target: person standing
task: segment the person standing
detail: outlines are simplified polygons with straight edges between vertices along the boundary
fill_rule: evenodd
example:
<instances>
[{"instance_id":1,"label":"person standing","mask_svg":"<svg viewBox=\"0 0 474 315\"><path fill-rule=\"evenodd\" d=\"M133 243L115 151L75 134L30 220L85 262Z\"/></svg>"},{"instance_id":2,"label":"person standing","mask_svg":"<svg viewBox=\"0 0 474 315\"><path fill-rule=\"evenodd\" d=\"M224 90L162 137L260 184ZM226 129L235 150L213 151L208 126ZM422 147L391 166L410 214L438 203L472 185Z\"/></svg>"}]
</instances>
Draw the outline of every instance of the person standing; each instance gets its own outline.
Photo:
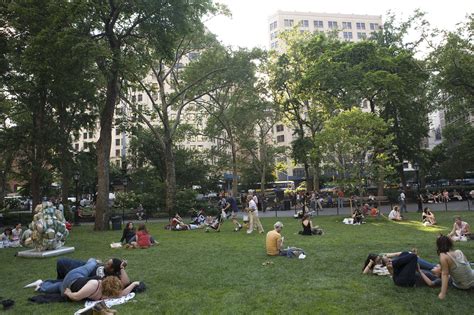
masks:
<instances>
[{"instance_id":1,"label":"person standing","mask_svg":"<svg viewBox=\"0 0 474 315\"><path fill-rule=\"evenodd\" d=\"M259 219L258 214L258 210L257 205L252 196L250 194L247 198L248 206L249 226L248 231L247 229L247 234L251 234L253 232L254 226L255 224L260 234L261 233L264 233L264 230Z\"/></svg>"},{"instance_id":2,"label":"person standing","mask_svg":"<svg viewBox=\"0 0 474 315\"><path fill-rule=\"evenodd\" d=\"M406 201L406 196L403 190L401 190L400 193L399 198L400 206L400 210L403 214L403 212L407 212Z\"/></svg>"},{"instance_id":3,"label":"person standing","mask_svg":"<svg viewBox=\"0 0 474 315\"><path fill-rule=\"evenodd\" d=\"M343 190L341 189L339 189L337 193L337 206L339 209L343 208L344 194Z\"/></svg>"},{"instance_id":4,"label":"person standing","mask_svg":"<svg viewBox=\"0 0 474 315\"><path fill-rule=\"evenodd\" d=\"M237 219L237 215L238 209L237 203L235 199L232 195L231 193L228 193L226 200L226 205L224 209L225 213L226 212L230 209L231 210L231 214L232 222L235 226L234 231L236 232L241 230L242 226Z\"/></svg>"}]
</instances>

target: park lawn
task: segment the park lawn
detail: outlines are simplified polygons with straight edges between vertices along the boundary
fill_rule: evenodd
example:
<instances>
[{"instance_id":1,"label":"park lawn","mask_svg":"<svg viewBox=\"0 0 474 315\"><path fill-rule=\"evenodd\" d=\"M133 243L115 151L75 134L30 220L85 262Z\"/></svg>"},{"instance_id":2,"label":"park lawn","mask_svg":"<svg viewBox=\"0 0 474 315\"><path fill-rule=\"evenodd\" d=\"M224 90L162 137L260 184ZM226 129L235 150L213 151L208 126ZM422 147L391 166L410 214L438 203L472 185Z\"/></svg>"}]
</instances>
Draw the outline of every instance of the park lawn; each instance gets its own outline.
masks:
<instances>
[{"instance_id":1,"label":"park lawn","mask_svg":"<svg viewBox=\"0 0 474 315\"><path fill-rule=\"evenodd\" d=\"M431 314L472 314L474 307L474 290L463 291L450 288L445 302L437 299L439 288L397 288L389 277L361 275L361 269L368 252L390 252L417 248L420 256L432 262L437 262L435 239L440 232L446 233L451 229L454 213L437 213L438 227L424 228L419 221L420 215L415 213L408 214L408 221L400 223L390 222L383 218L369 220L359 227L341 224L342 217L326 216L313 218L313 223L321 226L326 233L322 236L301 236L296 233L300 228L300 221L290 218L280 219L285 225L282 233L285 237L285 245L301 247L307 251L307 258L303 260L280 257L268 257L265 253L265 235L232 232L231 222L225 222L220 233L212 232L206 233L202 230L175 232L164 230L164 223L148 223L149 230L160 242L159 246L145 250L111 249L108 244L120 240L121 231L92 232L92 225L84 225L74 229L67 244L76 248L75 252L67 257L82 258L95 257L103 260L109 257L121 257L127 259L129 263L127 270L131 279L144 281L147 286L146 292L139 294L129 303L114 307L121 314L188 314L283 313L316 314L367 313L408 314L412 313ZM36 260L14 257L15 249L1 249L0 254L0 297L14 299L16 303L10 312L16 314L71 314L84 304L75 302L40 305L28 302L27 298L34 295L33 289L22 289L23 285L35 280L55 277L55 258ZM474 241L455 244L469 259L474 260ZM276 218L267 218L262 220L265 230L270 230ZM462 212L463 219L474 223L474 212ZM261 265L268 260L274 264Z\"/></svg>"}]
</instances>

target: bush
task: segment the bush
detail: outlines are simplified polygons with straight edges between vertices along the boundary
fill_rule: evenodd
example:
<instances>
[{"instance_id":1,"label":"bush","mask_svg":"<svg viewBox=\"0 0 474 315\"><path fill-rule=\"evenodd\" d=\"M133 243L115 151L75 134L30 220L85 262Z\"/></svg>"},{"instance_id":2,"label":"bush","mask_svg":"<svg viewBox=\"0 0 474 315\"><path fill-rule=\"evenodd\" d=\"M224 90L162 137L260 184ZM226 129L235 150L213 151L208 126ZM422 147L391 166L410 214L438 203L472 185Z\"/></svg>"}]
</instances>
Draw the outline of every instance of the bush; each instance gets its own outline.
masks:
<instances>
[{"instance_id":1,"label":"bush","mask_svg":"<svg viewBox=\"0 0 474 315\"><path fill-rule=\"evenodd\" d=\"M183 216L187 214L188 214L192 207L193 208L197 208L198 204L196 197L197 193L194 190L190 189L186 189L184 190L178 191L176 195L176 202L175 211L179 213L179 214Z\"/></svg>"}]
</instances>

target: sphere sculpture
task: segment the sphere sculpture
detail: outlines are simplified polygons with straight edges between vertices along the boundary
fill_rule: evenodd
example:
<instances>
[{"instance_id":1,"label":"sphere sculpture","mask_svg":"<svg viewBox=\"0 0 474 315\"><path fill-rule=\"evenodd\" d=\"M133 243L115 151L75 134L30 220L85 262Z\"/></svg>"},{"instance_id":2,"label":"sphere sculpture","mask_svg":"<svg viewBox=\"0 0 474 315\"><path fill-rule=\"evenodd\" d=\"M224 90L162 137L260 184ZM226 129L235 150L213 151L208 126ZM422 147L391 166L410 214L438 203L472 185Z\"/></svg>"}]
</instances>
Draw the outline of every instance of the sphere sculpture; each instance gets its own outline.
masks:
<instances>
[{"instance_id":1,"label":"sphere sculpture","mask_svg":"<svg viewBox=\"0 0 474 315\"><path fill-rule=\"evenodd\" d=\"M63 246L67 237L69 232L66 228L65 219L61 211L57 210L52 204L51 202L43 202L43 204L39 204L35 209L35 213L33 217L33 220L29 226L30 230L30 237L26 239L25 244L31 244L38 251L52 250L57 249Z\"/></svg>"}]
</instances>

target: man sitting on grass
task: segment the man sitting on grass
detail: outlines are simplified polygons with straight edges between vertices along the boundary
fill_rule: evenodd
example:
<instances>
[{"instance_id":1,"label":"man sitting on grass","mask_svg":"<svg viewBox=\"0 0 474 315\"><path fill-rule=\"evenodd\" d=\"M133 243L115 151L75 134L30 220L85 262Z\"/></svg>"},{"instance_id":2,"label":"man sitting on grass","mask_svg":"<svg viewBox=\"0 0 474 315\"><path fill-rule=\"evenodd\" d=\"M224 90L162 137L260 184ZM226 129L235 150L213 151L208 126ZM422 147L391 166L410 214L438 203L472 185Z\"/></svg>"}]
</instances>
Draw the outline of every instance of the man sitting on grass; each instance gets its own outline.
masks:
<instances>
[{"instance_id":1,"label":"man sitting on grass","mask_svg":"<svg viewBox=\"0 0 474 315\"><path fill-rule=\"evenodd\" d=\"M274 224L274 230L268 232L266 238L266 247L267 255L272 256L285 256L289 257L298 256L300 259L304 259L306 256L303 250L298 248L290 247L283 249L283 245L284 237L280 235L282 230L283 224L279 221Z\"/></svg>"}]
</instances>

